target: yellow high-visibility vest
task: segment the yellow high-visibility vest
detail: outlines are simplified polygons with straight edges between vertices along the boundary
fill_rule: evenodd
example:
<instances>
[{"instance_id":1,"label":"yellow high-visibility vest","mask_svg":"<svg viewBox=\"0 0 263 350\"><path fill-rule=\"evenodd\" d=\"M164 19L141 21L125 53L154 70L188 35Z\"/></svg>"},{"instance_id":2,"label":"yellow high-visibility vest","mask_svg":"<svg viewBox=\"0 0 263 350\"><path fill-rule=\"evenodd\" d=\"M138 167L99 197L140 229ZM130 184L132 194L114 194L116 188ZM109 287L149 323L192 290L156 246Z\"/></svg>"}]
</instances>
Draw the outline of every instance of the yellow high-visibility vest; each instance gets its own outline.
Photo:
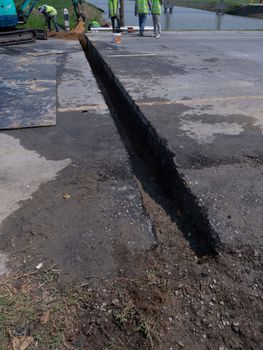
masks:
<instances>
[{"instance_id":1,"label":"yellow high-visibility vest","mask_svg":"<svg viewBox=\"0 0 263 350\"><path fill-rule=\"evenodd\" d=\"M112 17L118 16L118 0L109 0L108 2L109 12L109 16Z\"/></svg>"},{"instance_id":2,"label":"yellow high-visibility vest","mask_svg":"<svg viewBox=\"0 0 263 350\"><path fill-rule=\"evenodd\" d=\"M160 0L152 0L152 14L159 15L161 14L161 5Z\"/></svg>"},{"instance_id":3,"label":"yellow high-visibility vest","mask_svg":"<svg viewBox=\"0 0 263 350\"><path fill-rule=\"evenodd\" d=\"M140 14L148 14L149 10L148 1L146 0L136 0L137 2L137 13Z\"/></svg>"},{"instance_id":4,"label":"yellow high-visibility vest","mask_svg":"<svg viewBox=\"0 0 263 350\"><path fill-rule=\"evenodd\" d=\"M57 12L55 8L51 6L45 5L46 13L50 16L56 16L57 14Z\"/></svg>"}]
</instances>

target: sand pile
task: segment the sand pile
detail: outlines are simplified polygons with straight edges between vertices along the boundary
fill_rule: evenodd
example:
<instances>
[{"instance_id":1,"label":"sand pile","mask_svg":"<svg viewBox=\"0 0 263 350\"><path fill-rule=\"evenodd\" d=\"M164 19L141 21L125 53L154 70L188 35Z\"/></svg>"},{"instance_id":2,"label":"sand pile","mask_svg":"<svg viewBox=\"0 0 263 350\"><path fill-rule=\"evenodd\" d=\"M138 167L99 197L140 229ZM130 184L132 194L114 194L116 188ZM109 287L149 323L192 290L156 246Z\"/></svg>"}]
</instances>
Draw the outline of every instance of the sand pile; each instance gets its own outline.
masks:
<instances>
[{"instance_id":1,"label":"sand pile","mask_svg":"<svg viewBox=\"0 0 263 350\"><path fill-rule=\"evenodd\" d=\"M82 21L78 22L78 23L73 30L70 31L73 33L77 33L81 34L85 32L85 23Z\"/></svg>"},{"instance_id":2,"label":"sand pile","mask_svg":"<svg viewBox=\"0 0 263 350\"><path fill-rule=\"evenodd\" d=\"M67 40L78 40L85 31L85 23L82 21L81 21L69 32L50 32L48 33L48 37L53 38L55 38Z\"/></svg>"}]
</instances>

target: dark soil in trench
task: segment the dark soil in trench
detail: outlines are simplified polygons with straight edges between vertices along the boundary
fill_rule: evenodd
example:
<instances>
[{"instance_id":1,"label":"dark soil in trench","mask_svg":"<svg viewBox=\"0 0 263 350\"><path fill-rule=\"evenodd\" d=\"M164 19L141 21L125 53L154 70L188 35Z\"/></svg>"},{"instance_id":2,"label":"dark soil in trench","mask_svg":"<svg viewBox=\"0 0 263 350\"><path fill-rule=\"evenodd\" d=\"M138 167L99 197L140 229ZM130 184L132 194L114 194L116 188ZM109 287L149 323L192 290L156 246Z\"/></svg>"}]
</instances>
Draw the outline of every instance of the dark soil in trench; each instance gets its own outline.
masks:
<instances>
[{"instance_id":1,"label":"dark soil in trench","mask_svg":"<svg viewBox=\"0 0 263 350\"><path fill-rule=\"evenodd\" d=\"M262 314L263 310L262 287L262 260L257 251L243 251L223 253L216 257L208 257L196 258L189 246L178 230L175 224L160 205L155 202L141 187L145 208L154 222L158 245L146 255L135 255L131 260L128 256L121 258L120 277L112 281L108 281L100 288L94 302L85 310L81 311L79 317L79 328L85 337L84 349L149 349L153 348L162 350L173 349L216 349L220 350L233 349L262 349L263 339L263 333ZM169 206L166 200L160 193L159 200Z\"/></svg>"}]
</instances>

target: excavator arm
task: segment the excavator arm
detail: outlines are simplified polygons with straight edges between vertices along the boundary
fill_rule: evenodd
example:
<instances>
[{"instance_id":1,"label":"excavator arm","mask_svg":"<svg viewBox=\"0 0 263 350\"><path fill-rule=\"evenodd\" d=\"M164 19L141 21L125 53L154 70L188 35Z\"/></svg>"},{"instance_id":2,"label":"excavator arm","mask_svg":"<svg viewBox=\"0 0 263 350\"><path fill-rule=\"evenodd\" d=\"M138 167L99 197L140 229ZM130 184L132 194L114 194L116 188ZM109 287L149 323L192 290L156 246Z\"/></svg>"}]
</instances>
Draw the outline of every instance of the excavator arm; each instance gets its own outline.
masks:
<instances>
[{"instance_id":1,"label":"excavator arm","mask_svg":"<svg viewBox=\"0 0 263 350\"><path fill-rule=\"evenodd\" d=\"M26 23L29 17L38 1L39 0L25 0L18 6L17 7L18 24L24 23Z\"/></svg>"}]
</instances>

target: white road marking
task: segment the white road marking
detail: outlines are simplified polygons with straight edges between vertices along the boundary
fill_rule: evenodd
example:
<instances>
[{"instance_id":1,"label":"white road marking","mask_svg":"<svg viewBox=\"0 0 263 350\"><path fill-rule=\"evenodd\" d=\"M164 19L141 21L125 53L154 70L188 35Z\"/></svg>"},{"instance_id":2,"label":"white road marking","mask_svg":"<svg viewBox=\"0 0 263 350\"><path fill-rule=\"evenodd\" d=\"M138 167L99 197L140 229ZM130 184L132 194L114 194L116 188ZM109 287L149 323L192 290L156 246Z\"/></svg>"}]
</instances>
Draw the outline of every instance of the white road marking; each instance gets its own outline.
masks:
<instances>
[{"instance_id":1,"label":"white road marking","mask_svg":"<svg viewBox=\"0 0 263 350\"><path fill-rule=\"evenodd\" d=\"M260 95L256 96L258 95L254 96L230 96L216 97L200 98L180 100L172 100L166 101L164 100L148 102L138 102L137 104L140 106L150 106L180 104L188 105L197 104L208 104L212 102L222 101L226 101L247 100L262 100L263 96Z\"/></svg>"},{"instance_id":2,"label":"white road marking","mask_svg":"<svg viewBox=\"0 0 263 350\"><path fill-rule=\"evenodd\" d=\"M105 57L134 57L149 56L157 56L157 54L147 53L143 54L128 54L112 55L108 55Z\"/></svg>"}]
</instances>

